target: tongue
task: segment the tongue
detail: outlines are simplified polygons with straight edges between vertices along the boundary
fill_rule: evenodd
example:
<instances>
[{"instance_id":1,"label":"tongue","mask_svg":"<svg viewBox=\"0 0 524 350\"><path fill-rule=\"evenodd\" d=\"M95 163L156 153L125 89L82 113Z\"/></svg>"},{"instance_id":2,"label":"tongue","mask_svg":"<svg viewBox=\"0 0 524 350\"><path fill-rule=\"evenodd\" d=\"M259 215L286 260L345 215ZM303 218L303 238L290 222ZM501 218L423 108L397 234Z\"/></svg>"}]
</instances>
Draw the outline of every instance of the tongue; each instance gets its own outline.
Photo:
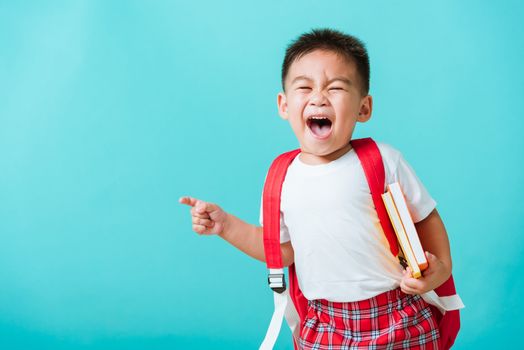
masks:
<instances>
[{"instance_id":1,"label":"tongue","mask_svg":"<svg viewBox=\"0 0 524 350\"><path fill-rule=\"evenodd\" d=\"M323 137L325 136L330 132L331 126L326 124L327 125L321 125L317 123L312 123L310 127L312 131L316 136Z\"/></svg>"}]
</instances>

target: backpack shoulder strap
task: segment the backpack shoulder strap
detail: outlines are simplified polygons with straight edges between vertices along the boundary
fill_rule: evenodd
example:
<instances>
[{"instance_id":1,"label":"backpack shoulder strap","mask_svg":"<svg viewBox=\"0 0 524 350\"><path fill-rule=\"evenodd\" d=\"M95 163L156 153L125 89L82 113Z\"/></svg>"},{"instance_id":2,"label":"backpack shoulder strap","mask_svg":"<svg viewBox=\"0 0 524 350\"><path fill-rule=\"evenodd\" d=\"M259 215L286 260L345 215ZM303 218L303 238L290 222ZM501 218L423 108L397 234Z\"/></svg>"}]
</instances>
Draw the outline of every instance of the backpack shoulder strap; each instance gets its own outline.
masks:
<instances>
[{"instance_id":1,"label":"backpack shoulder strap","mask_svg":"<svg viewBox=\"0 0 524 350\"><path fill-rule=\"evenodd\" d=\"M271 165L266 178L263 193L263 239L266 262L269 272L268 280L270 288L274 291L274 299L275 309L265 337L259 349L262 350L272 350L275 343L280 332L281 324L284 317L290 327L294 340L295 349L297 349L298 340L300 329L300 315L295 306L295 300L290 294L290 290L293 289L296 282L296 276L291 276L295 269L290 268L290 289L286 287L285 279L280 246L280 207L282 186L289 166L295 157L300 153L299 149L282 154L276 158ZM307 306L307 300L303 297L306 304Z\"/></svg>"},{"instance_id":2,"label":"backpack shoulder strap","mask_svg":"<svg viewBox=\"0 0 524 350\"><path fill-rule=\"evenodd\" d=\"M280 202L282 186L288 167L295 157L300 153L300 148L280 155L272 163L268 172L264 186L263 195L263 216L264 248L267 267L270 269L280 269L283 267L280 248Z\"/></svg>"},{"instance_id":3,"label":"backpack shoulder strap","mask_svg":"<svg viewBox=\"0 0 524 350\"><path fill-rule=\"evenodd\" d=\"M350 142L355 151L360 161L364 171L379 220L390 247L391 253L396 257L399 251L397 238L390 221L385 206L381 197L385 190L385 169L380 151L375 141L370 138L356 139Z\"/></svg>"}]
</instances>

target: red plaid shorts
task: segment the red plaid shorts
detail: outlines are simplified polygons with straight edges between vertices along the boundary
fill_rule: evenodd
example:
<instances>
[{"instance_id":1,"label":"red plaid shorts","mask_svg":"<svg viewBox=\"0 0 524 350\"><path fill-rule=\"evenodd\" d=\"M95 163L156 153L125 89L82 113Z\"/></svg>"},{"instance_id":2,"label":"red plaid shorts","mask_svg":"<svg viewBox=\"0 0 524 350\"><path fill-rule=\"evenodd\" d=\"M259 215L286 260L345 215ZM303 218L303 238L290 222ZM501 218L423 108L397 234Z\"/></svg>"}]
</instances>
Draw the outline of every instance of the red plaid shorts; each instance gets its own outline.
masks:
<instances>
[{"instance_id":1,"label":"red plaid shorts","mask_svg":"<svg viewBox=\"0 0 524 350\"><path fill-rule=\"evenodd\" d=\"M398 288L381 294L366 300L354 302L330 302L326 300L315 300L309 301L308 312L301 329L300 340L300 348L305 350L310 349L327 349L331 350L346 349L439 349L439 333L437 323L428 304L418 295L407 295Z\"/></svg>"}]
</instances>

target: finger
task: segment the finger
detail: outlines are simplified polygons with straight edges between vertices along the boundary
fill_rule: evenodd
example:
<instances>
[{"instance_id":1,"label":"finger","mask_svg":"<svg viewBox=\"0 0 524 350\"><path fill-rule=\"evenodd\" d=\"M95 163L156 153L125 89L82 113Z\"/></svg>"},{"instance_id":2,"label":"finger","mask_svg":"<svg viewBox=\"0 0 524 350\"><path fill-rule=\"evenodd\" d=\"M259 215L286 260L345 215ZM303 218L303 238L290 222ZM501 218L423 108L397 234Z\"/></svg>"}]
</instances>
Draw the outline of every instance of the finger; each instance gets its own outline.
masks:
<instances>
[{"instance_id":1,"label":"finger","mask_svg":"<svg viewBox=\"0 0 524 350\"><path fill-rule=\"evenodd\" d=\"M408 278L403 278L401 281L404 287L404 289L412 294L420 294L422 290L423 291L426 286L426 281L410 277Z\"/></svg>"},{"instance_id":2,"label":"finger","mask_svg":"<svg viewBox=\"0 0 524 350\"><path fill-rule=\"evenodd\" d=\"M415 294L413 290L405 284L404 278L403 278L400 283L400 287L403 293L404 292L406 294Z\"/></svg>"},{"instance_id":3,"label":"finger","mask_svg":"<svg viewBox=\"0 0 524 350\"><path fill-rule=\"evenodd\" d=\"M406 294L415 295L413 294L418 294L417 291L416 291L411 288L404 286L406 285L401 285L401 290Z\"/></svg>"},{"instance_id":4,"label":"finger","mask_svg":"<svg viewBox=\"0 0 524 350\"><path fill-rule=\"evenodd\" d=\"M418 279L413 278L409 277L410 278L404 278L403 281L406 287L415 290L420 290L424 287L424 283Z\"/></svg>"},{"instance_id":5,"label":"finger","mask_svg":"<svg viewBox=\"0 0 524 350\"><path fill-rule=\"evenodd\" d=\"M197 201L197 199L187 196L183 197L182 196L179 200L179 203L194 207L196 205Z\"/></svg>"},{"instance_id":6,"label":"finger","mask_svg":"<svg viewBox=\"0 0 524 350\"><path fill-rule=\"evenodd\" d=\"M205 234L207 228L204 226L203 225L193 224L193 226L192 226L194 231L199 234Z\"/></svg>"},{"instance_id":7,"label":"finger","mask_svg":"<svg viewBox=\"0 0 524 350\"><path fill-rule=\"evenodd\" d=\"M214 234L211 228L207 227L203 225L193 225L193 230L197 233L201 235L212 235Z\"/></svg>"},{"instance_id":8,"label":"finger","mask_svg":"<svg viewBox=\"0 0 524 350\"><path fill-rule=\"evenodd\" d=\"M406 278L411 278L412 276L412 271L410 267L408 265L404 271L404 276L408 277Z\"/></svg>"},{"instance_id":9,"label":"finger","mask_svg":"<svg viewBox=\"0 0 524 350\"><path fill-rule=\"evenodd\" d=\"M191 214L192 216L204 219L208 219L210 218L209 214L205 212L203 213L198 213L195 207L192 207L191 210Z\"/></svg>"},{"instance_id":10,"label":"finger","mask_svg":"<svg viewBox=\"0 0 524 350\"><path fill-rule=\"evenodd\" d=\"M210 213L215 211L220 208L215 204L209 202L205 202L200 200L197 200L197 204L195 206L197 212L200 213L205 213L203 212Z\"/></svg>"},{"instance_id":11,"label":"finger","mask_svg":"<svg viewBox=\"0 0 524 350\"><path fill-rule=\"evenodd\" d=\"M202 225L210 228L214 226L215 222L209 219L203 219L195 217L193 217L192 220L193 224Z\"/></svg>"},{"instance_id":12,"label":"finger","mask_svg":"<svg viewBox=\"0 0 524 350\"><path fill-rule=\"evenodd\" d=\"M420 281L417 279L406 274L402 279L407 286L409 287L416 288L419 284Z\"/></svg>"}]
</instances>

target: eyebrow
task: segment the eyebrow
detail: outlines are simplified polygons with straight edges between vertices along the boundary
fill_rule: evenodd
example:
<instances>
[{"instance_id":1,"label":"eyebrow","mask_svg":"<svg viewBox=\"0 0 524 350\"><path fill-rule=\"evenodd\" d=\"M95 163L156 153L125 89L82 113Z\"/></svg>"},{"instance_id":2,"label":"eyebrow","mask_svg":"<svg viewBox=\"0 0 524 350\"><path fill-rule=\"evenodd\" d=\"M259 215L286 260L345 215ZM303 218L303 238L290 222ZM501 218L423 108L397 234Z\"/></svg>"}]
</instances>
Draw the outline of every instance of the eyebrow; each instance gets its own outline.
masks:
<instances>
[{"instance_id":1,"label":"eyebrow","mask_svg":"<svg viewBox=\"0 0 524 350\"><path fill-rule=\"evenodd\" d=\"M339 81L348 85L352 85L352 81L344 77L336 77L331 79L327 82L328 85L336 81ZM299 75L301 76L298 76L292 80L291 85L295 84L297 81L304 80L312 81L314 80L310 77L303 75Z\"/></svg>"}]
</instances>

